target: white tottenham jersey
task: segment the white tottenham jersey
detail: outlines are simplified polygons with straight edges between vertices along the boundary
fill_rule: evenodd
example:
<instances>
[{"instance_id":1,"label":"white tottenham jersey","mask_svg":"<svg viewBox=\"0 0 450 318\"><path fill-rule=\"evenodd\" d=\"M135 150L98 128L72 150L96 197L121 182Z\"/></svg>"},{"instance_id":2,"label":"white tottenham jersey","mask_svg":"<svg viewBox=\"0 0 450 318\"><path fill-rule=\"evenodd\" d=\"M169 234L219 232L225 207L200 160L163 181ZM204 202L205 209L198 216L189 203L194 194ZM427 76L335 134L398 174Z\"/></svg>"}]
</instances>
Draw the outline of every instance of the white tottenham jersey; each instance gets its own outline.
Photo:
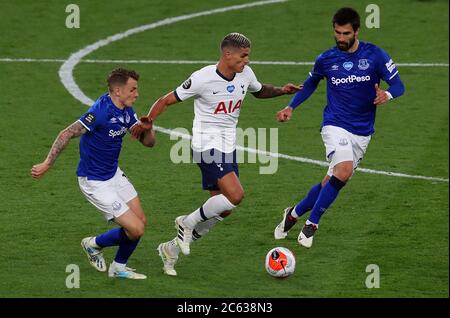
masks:
<instances>
[{"instance_id":1,"label":"white tottenham jersey","mask_svg":"<svg viewBox=\"0 0 450 318\"><path fill-rule=\"evenodd\" d=\"M241 106L247 91L252 92L257 92L262 89L262 85L257 79L251 68L246 65L242 73L236 73L232 80L227 80L217 69L217 65L209 65L195 72L181 85L174 91L177 98L182 101L194 96L194 111L192 147L193 150L199 152L214 148L226 153L233 152L236 147L236 128Z\"/></svg>"}]
</instances>

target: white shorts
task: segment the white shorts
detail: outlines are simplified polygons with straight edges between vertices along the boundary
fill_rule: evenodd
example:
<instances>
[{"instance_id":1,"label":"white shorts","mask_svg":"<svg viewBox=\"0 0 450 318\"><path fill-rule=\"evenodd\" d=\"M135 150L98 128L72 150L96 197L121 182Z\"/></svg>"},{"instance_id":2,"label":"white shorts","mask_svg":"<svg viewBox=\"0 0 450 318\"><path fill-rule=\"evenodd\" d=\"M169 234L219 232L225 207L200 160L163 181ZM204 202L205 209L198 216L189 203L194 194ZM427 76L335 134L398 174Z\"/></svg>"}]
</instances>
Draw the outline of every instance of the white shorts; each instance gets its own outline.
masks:
<instances>
[{"instance_id":1,"label":"white shorts","mask_svg":"<svg viewBox=\"0 0 450 318\"><path fill-rule=\"evenodd\" d=\"M88 180L87 177L78 177L80 189L87 199L90 202L103 213L104 217L109 221L120 216L129 209L127 203L137 196L137 192L133 186L120 168L118 168L115 175L111 179L104 181L92 180Z\"/></svg>"},{"instance_id":2,"label":"white shorts","mask_svg":"<svg viewBox=\"0 0 450 318\"><path fill-rule=\"evenodd\" d=\"M357 168L366 151L372 136L361 136L353 134L342 128L334 126L328 125L322 128L321 133L326 150L326 159L330 163L327 175L332 176L333 174L333 169L336 164L346 161L352 161L354 170Z\"/></svg>"}]
</instances>

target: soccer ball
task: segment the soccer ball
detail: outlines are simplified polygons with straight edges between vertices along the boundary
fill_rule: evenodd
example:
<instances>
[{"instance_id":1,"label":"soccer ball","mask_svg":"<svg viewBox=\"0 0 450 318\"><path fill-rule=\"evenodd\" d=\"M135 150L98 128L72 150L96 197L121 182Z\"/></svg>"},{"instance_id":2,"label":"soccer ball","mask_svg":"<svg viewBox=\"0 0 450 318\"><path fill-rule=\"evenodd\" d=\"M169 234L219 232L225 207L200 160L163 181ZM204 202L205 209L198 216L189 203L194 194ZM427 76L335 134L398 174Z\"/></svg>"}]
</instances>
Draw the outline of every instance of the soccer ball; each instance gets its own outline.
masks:
<instances>
[{"instance_id":1,"label":"soccer ball","mask_svg":"<svg viewBox=\"0 0 450 318\"><path fill-rule=\"evenodd\" d=\"M294 273L296 264L295 256L290 250L284 247L277 247L272 249L267 253L265 261L265 266L266 270L271 276L279 278L283 278L289 276Z\"/></svg>"}]
</instances>

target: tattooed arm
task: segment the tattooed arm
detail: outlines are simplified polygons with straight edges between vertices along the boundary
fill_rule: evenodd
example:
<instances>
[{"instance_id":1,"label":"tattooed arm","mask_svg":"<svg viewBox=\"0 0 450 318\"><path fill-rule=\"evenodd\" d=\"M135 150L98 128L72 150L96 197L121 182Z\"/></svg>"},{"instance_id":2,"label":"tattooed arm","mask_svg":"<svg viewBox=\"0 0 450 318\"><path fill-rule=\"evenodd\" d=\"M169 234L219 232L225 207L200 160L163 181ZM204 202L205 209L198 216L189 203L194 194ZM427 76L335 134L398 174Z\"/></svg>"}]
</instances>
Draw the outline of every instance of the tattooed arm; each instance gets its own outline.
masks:
<instances>
[{"instance_id":1,"label":"tattooed arm","mask_svg":"<svg viewBox=\"0 0 450 318\"><path fill-rule=\"evenodd\" d=\"M31 170L31 174L33 178L39 178L43 176L51 167L54 163L56 159L72 138L78 137L87 132L86 128L78 121L77 121L72 124L60 132L58 136L54 142L47 156L46 160L39 164L34 165Z\"/></svg>"},{"instance_id":2,"label":"tattooed arm","mask_svg":"<svg viewBox=\"0 0 450 318\"><path fill-rule=\"evenodd\" d=\"M289 83L281 87L276 87L270 84L263 84L261 90L255 93L251 93L257 98L270 98L286 94L292 94L296 92L302 88L302 85L299 86Z\"/></svg>"}]
</instances>

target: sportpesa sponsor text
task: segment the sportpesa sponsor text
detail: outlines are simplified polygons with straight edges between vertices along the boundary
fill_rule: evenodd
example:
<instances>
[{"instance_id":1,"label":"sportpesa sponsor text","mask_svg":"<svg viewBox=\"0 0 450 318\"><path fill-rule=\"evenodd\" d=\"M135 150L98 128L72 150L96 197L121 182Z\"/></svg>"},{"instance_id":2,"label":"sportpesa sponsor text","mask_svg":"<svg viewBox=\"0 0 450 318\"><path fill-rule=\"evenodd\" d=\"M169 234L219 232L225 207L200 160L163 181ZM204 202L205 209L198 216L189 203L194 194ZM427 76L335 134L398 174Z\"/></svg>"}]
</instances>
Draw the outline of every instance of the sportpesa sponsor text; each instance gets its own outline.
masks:
<instances>
[{"instance_id":1,"label":"sportpesa sponsor text","mask_svg":"<svg viewBox=\"0 0 450 318\"><path fill-rule=\"evenodd\" d=\"M123 127L119 130L115 131L111 129L110 131L109 129L109 136L113 138L117 136L120 136L126 133L127 132L127 128L125 127Z\"/></svg>"},{"instance_id":2,"label":"sportpesa sponsor text","mask_svg":"<svg viewBox=\"0 0 450 318\"><path fill-rule=\"evenodd\" d=\"M353 83L354 81L359 82L370 81L371 78L370 75L362 76L350 75L347 77L342 78L338 78L332 77L331 80L332 84L337 86L340 84L344 84Z\"/></svg>"}]
</instances>

